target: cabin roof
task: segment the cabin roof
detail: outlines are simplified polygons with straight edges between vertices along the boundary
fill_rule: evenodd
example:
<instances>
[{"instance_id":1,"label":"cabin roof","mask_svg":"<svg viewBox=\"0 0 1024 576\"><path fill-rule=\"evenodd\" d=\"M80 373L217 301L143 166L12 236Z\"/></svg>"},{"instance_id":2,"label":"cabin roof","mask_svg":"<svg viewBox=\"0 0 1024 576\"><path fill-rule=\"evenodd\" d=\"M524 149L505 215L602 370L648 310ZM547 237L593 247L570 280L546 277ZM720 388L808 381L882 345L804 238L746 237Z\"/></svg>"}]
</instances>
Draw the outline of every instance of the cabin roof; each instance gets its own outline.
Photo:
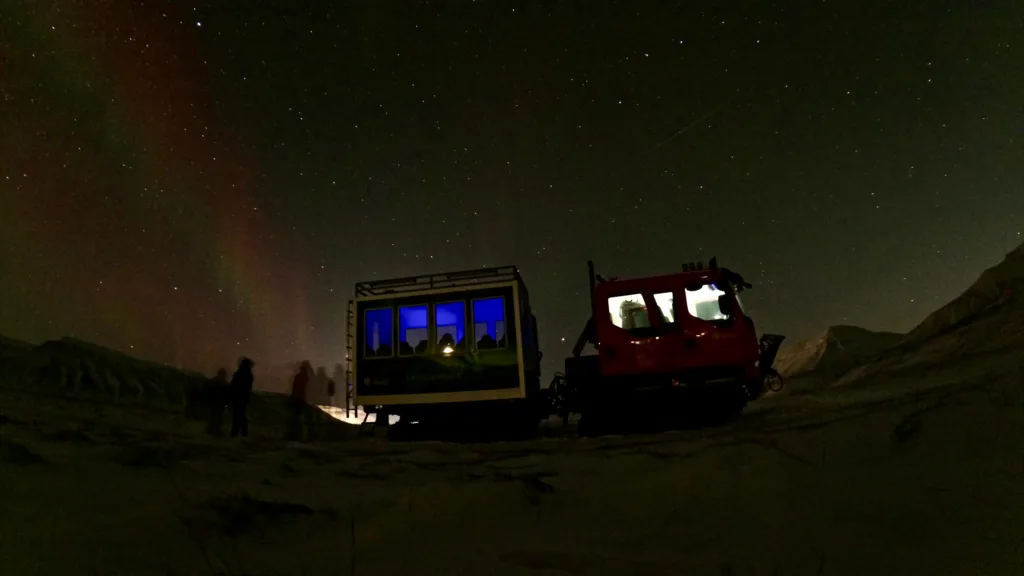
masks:
<instances>
[{"instance_id":1,"label":"cabin roof","mask_svg":"<svg viewBox=\"0 0 1024 576\"><path fill-rule=\"evenodd\" d=\"M448 288L455 289L502 282L517 282L527 297L525 284L515 264L506 266L490 267L459 271L397 278L356 283L355 296L377 296L390 294L399 295L427 290L436 290Z\"/></svg>"}]
</instances>

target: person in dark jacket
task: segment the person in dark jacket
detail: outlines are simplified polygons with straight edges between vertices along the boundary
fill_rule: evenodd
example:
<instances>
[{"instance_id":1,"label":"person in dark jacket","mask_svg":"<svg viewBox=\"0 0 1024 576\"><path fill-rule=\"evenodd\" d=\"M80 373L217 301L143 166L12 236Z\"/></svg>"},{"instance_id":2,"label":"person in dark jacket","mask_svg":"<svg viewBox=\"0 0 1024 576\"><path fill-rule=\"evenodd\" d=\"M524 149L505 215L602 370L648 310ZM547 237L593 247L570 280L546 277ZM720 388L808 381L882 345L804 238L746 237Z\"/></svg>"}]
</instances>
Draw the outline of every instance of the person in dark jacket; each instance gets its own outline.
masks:
<instances>
[{"instance_id":1,"label":"person in dark jacket","mask_svg":"<svg viewBox=\"0 0 1024 576\"><path fill-rule=\"evenodd\" d=\"M243 438L248 436L247 407L250 401L254 378L252 371L254 363L251 359L243 357L240 361L238 369L233 375L230 385L230 400L232 408L232 425L231 436L234 437L240 434Z\"/></svg>"},{"instance_id":2,"label":"person in dark jacket","mask_svg":"<svg viewBox=\"0 0 1024 576\"><path fill-rule=\"evenodd\" d=\"M207 386L207 400L210 410L207 430L209 434L219 437L223 434L222 428L224 412L229 402L229 387L228 374L227 370L222 368L218 371L216 376L208 381Z\"/></svg>"},{"instance_id":3,"label":"person in dark jacket","mask_svg":"<svg viewBox=\"0 0 1024 576\"><path fill-rule=\"evenodd\" d=\"M329 389L331 397L337 395L337 386L345 387L346 379L346 373L344 367L340 364L336 364L334 370L331 382L335 386ZM333 399L330 404L333 406L340 406L340 399L337 404Z\"/></svg>"},{"instance_id":4,"label":"person in dark jacket","mask_svg":"<svg viewBox=\"0 0 1024 576\"><path fill-rule=\"evenodd\" d=\"M313 375L311 364L307 361L303 361L300 366L299 371L293 379L289 401L289 422L287 436L288 440L297 441L302 439L302 425L301 420L306 411L308 388Z\"/></svg>"}]
</instances>

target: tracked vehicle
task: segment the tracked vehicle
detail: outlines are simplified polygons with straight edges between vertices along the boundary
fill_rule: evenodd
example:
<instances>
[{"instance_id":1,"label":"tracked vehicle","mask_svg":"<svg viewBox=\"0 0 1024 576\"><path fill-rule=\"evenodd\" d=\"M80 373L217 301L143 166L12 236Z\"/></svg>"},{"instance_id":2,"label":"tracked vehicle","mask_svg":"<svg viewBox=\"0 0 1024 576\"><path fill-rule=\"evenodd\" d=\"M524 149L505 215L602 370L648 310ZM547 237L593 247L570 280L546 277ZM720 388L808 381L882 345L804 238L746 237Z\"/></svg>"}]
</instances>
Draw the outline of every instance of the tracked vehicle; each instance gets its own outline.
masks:
<instances>
[{"instance_id":1,"label":"tracked vehicle","mask_svg":"<svg viewBox=\"0 0 1024 576\"><path fill-rule=\"evenodd\" d=\"M542 388L537 323L530 306L529 294L516 266L512 266L357 283L349 312L349 383L353 401L383 424L397 414L400 423L480 431L497 429L525 432L535 428L541 419L557 412L568 423L570 413L580 413L581 434L604 433L639 417L654 423L683 419L703 423L715 423L734 415L767 390L781 390L781 377L771 367L784 336L769 334L757 337L753 321L744 311L739 294L752 287L740 275L712 261L707 268L695 262L672 274L623 280L598 276L589 261L590 316L564 368L547 388ZM589 345L597 353L583 354Z\"/></svg>"},{"instance_id":2,"label":"tracked vehicle","mask_svg":"<svg viewBox=\"0 0 1024 576\"><path fill-rule=\"evenodd\" d=\"M358 283L355 287L355 299L350 304L350 336L351 381L354 404L363 406L366 413L375 413L377 423L387 422L389 415L398 415L400 425L471 427L500 427L506 429L532 429L546 413L547 405L541 391L537 323L530 306L528 290L515 265Z\"/></svg>"},{"instance_id":3,"label":"tracked vehicle","mask_svg":"<svg viewBox=\"0 0 1024 576\"><path fill-rule=\"evenodd\" d=\"M718 266L714 257L706 270L701 263L686 264L681 271L665 275L633 279L604 278L596 274L593 263L588 261L591 315L565 364L565 374L558 374L550 387L564 418L570 412L581 413L581 433L605 431L628 416L657 421L687 419L708 423L720 421L742 410L748 402L761 396L767 388L780 390L781 378L771 367L784 336L767 334L758 340L752 319L744 313L739 294L752 286L737 273ZM583 354L589 344L597 353Z\"/></svg>"}]
</instances>

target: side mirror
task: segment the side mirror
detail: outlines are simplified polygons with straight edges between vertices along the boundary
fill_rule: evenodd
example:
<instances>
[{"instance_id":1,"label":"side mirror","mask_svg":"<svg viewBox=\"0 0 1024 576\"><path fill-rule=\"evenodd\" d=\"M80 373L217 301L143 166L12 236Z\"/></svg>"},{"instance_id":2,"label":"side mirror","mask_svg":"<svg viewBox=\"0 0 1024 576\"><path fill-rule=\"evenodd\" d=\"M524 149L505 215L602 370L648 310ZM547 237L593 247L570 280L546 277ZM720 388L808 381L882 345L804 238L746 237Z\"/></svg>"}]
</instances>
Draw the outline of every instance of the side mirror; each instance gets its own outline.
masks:
<instances>
[{"instance_id":1,"label":"side mirror","mask_svg":"<svg viewBox=\"0 0 1024 576\"><path fill-rule=\"evenodd\" d=\"M724 294L726 295L719 296L718 301L719 308L722 313L727 316L732 317L734 313L734 302L728 294Z\"/></svg>"}]
</instances>

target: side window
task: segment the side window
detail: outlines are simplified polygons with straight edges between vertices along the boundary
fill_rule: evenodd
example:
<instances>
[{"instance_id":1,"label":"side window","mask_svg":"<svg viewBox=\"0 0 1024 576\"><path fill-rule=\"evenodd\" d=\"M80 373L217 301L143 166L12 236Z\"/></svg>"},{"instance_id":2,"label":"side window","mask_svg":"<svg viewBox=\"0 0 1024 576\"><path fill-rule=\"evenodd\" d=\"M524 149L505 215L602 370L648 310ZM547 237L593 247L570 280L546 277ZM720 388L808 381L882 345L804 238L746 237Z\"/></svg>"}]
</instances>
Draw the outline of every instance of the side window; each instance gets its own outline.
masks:
<instances>
[{"instance_id":1,"label":"side window","mask_svg":"<svg viewBox=\"0 0 1024 576\"><path fill-rule=\"evenodd\" d=\"M473 300L472 307L475 345L478 350L485 350L505 347L507 342L505 327L505 314L504 297Z\"/></svg>"},{"instance_id":2,"label":"side window","mask_svg":"<svg viewBox=\"0 0 1024 576\"><path fill-rule=\"evenodd\" d=\"M435 305L435 312L436 332L438 348L444 355L459 351L464 351L466 346L466 336L465 332L466 320L466 306L464 302L450 302Z\"/></svg>"},{"instance_id":3,"label":"side window","mask_svg":"<svg viewBox=\"0 0 1024 576\"><path fill-rule=\"evenodd\" d=\"M662 293L655 293L653 296L662 318L663 323L667 324L671 324L675 323L675 318L674 297L672 292L664 292Z\"/></svg>"},{"instance_id":4,"label":"side window","mask_svg":"<svg viewBox=\"0 0 1024 576\"><path fill-rule=\"evenodd\" d=\"M428 305L417 305L399 307L399 355L406 356L416 354L423 354L427 351L429 342L428 327Z\"/></svg>"},{"instance_id":5,"label":"side window","mask_svg":"<svg viewBox=\"0 0 1024 576\"><path fill-rule=\"evenodd\" d=\"M687 289L685 292L687 309L691 316L699 319L709 321L728 320L730 317L722 312L719 303L719 298L726 294L713 284L702 285L698 290L691 290Z\"/></svg>"},{"instance_id":6,"label":"side window","mask_svg":"<svg viewBox=\"0 0 1024 576\"><path fill-rule=\"evenodd\" d=\"M647 328L651 326L646 306L642 294L636 294L608 297L608 308L612 323L620 328L628 330L640 328Z\"/></svg>"},{"instance_id":7,"label":"side window","mask_svg":"<svg viewBox=\"0 0 1024 576\"><path fill-rule=\"evenodd\" d=\"M365 357L389 357L393 355L393 312L391 308L365 310L364 335Z\"/></svg>"}]
</instances>

